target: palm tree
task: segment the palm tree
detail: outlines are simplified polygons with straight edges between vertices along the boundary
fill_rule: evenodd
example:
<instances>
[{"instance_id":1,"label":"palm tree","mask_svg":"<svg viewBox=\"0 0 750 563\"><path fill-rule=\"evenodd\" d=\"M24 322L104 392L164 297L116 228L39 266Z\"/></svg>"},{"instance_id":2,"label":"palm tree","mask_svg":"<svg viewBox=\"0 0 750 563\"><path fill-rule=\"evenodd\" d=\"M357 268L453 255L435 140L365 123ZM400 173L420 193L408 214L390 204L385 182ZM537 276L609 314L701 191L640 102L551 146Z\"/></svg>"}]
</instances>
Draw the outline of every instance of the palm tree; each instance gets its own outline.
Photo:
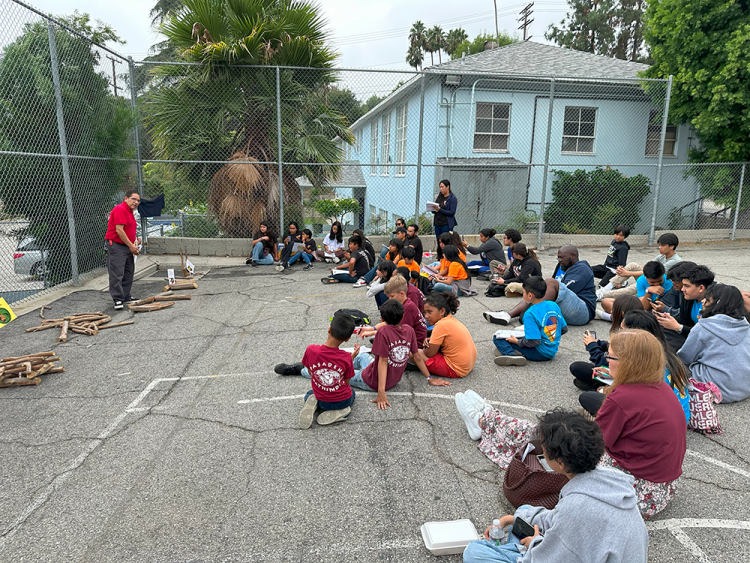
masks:
<instances>
[{"instance_id":1,"label":"palm tree","mask_svg":"<svg viewBox=\"0 0 750 563\"><path fill-rule=\"evenodd\" d=\"M276 90L277 66L309 68L284 68L280 73L284 201L288 219L300 217L301 192L295 178L304 175L315 185L323 185L338 176L343 155L337 139L353 145L354 140L344 117L327 106L323 96L324 88L337 80L332 67L337 56L326 44L325 23L310 0L184 0L185 8L171 15L160 29L177 48L184 60L201 66L161 66L154 69L159 86L147 92L144 106L146 125L152 137L155 157L192 162L178 164L181 175L188 182L200 185L210 182L208 207L226 233L235 237L249 237L262 219L277 222L279 214L279 165L266 163L277 161ZM235 67L246 64L268 66L267 70ZM225 161L223 165L194 161Z\"/></svg>"},{"instance_id":2,"label":"palm tree","mask_svg":"<svg viewBox=\"0 0 750 563\"><path fill-rule=\"evenodd\" d=\"M464 29L460 28L456 28L449 31L446 37L446 41L445 50L448 55L452 57L455 51L460 44L464 41L468 39L468 36Z\"/></svg>"},{"instance_id":3,"label":"palm tree","mask_svg":"<svg viewBox=\"0 0 750 563\"><path fill-rule=\"evenodd\" d=\"M423 52L421 48L416 45L412 44L407 51L406 60L407 63L416 70L420 70L422 66L423 60Z\"/></svg>"},{"instance_id":4,"label":"palm tree","mask_svg":"<svg viewBox=\"0 0 750 563\"><path fill-rule=\"evenodd\" d=\"M183 0L157 0L149 15L152 19L152 26L158 26L164 23L171 13L179 10L183 5Z\"/></svg>"},{"instance_id":5,"label":"palm tree","mask_svg":"<svg viewBox=\"0 0 750 563\"><path fill-rule=\"evenodd\" d=\"M424 51L426 42L426 30L425 26L422 22L418 20L413 24L408 37L410 46L414 46L418 47L422 51Z\"/></svg>"},{"instance_id":6,"label":"palm tree","mask_svg":"<svg viewBox=\"0 0 750 563\"><path fill-rule=\"evenodd\" d=\"M439 62L441 65L441 51L445 46L446 43L444 33L441 27L437 25L435 25L427 31L427 39L428 51L430 52L433 65L434 65L434 60L431 55L435 52L437 52L439 56Z\"/></svg>"}]
</instances>

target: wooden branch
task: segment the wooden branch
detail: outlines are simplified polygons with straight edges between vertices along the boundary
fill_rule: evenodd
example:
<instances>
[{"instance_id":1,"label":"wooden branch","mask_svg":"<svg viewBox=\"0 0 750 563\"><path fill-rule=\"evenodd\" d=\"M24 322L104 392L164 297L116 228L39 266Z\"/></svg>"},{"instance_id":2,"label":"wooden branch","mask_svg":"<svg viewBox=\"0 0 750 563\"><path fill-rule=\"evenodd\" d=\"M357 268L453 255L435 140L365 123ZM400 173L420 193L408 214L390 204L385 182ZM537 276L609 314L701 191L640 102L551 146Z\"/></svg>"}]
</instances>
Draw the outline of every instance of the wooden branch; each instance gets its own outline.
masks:
<instances>
[{"instance_id":1,"label":"wooden branch","mask_svg":"<svg viewBox=\"0 0 750 563\"><path fill-rule=\"evenodd\" d=\"M134 320L128 320L130 321L126 321L105 325L103 325L99 326L99 330L102 330L117 327L134 324Z\"/></svg>"},{"instance_id":2,"label":"wooden branch","mask_svg":"<svg viewBox=\"0 0 750 563\"><path fill-rule=\"evenodd\" d=\"M50 323L41 325L36 327L32 327L25 330L25 332L35 332L45 330L52 328L60 328L64 322L68 321L59 321L61 322Z\"/></svg>"},{"instance_id":3,"label":"wooden branch","mask_svg":"<svg viewBox=\"0 0 750 563\"><path fill-rule=\"evenodd\" d=\"M170 286L171 285L163 286L163 291L175 290L190 289L197 289L197 283L194 281L185 280L187 281L182 281L176 282Z\"/></svg>"},{"instance_id":4,"label":"wooden branch","mask_svg":"<svg viewBox=\"0 0 750 563\"><path fill-rule=\"evenodd\" d=\"M156 296L152 299L156 302L160 302L180 300L191 300L192 298L191 294L174 294L176 295L162 296Z\"/></svg>"},{"instance_id":5,"label":"wooden branch","mask_svg":"<svg viewBox=\"0 0 750 563\"><path fill-rule=\"evenodd\" d=\"M175 301L168 301L170 302L154 303L143 305L130 305L129 307L130 311L135 312L147 312L156 311L173 306Z\"/></svg>"},{"instance_id":6,"label":"wooden branch","mask_svg":"<svg viewBox=\"0 0 750 563\"><path fill-rule=\"evenodd\" d=\"M20 377L16 378L9 378L5 379L0 382L0 388L18 386L38 385L41 383L41 379L39 378L28 379L24 377Z\"/></svg>"},{"instance_id":7,"label":"wooden branch","mask_svg":"<svg viewBox=\"0 0 750 563\"><path fill-rule=\"evenodd\" d=\"M67 342L67 334L69 326L69 321L65 320L63 323L60 335L56 340L59 342Z\"/></svg>"},{"instance_id":8,"label":"wooden branch","mask_svg":"<svg viewBox=\"0 0 750 563\"><path fill-rule=\"evenodd\" d=\"M93 322L98 326L100 326L107 323L111 321L113 319L109 316L105 316L104 318Z\"/></svg>"},{"instance_id":9,"label":"wooden branch","mask_svg":"<svg viewBox=\"0 0 750 563\"><path fill-rule=\"evenodd\" d=\"M93 335L93 331L92 330L75 325L72 325L70 328L71 332L78 334L81 334L89 336Z\"/></svg>"},{"instance_id":10,"label":"wooden branch","mask_svg":"<svg viewBox=\"0 0 750 563\"><path fill-rule=\"evenodd\" d=\"M155 297L148 297L143 299L142 299L133 303L129 304L129 307L143 305L152 303L155 299Z\"/></svg>"},{"instance_id":11,"label":"wooden branch","mask_svg":"<svg viewBox=\"0 0 750 563\"><path fill-rule=\"evenodd\" d=\"M25 361L30 358L35 357L50 357L55 356L55 352L51 351L47 351L49 352L44 352L29 354L23 356L13 357L9 357L3 358L0 362L1 364L5 364L9 362L16 362Z\"/></svg>"},{"instance_id":12,"label":"wooden branch","mask_svg":"<svg viewBox=\"0 0 750 563\"><path fill-rule=\"evenodd\" d=\"M46 318L44 316L44 311L45 309L50 310L52 308L46 305L43 305L40 310L39 313L40 318L42 319Z\"/></svg>"},{"instance_id":13,"label":"wooden branch","mask_svg":"<svg viewBox=\"0 0 750 563\"><path fill-rule=\"evenodd\" d=\"M157 295L156 297L160 297L169 296L173 295L173 293L170 289L169 291L166 291Z\"/></svg>"}]
</instances>

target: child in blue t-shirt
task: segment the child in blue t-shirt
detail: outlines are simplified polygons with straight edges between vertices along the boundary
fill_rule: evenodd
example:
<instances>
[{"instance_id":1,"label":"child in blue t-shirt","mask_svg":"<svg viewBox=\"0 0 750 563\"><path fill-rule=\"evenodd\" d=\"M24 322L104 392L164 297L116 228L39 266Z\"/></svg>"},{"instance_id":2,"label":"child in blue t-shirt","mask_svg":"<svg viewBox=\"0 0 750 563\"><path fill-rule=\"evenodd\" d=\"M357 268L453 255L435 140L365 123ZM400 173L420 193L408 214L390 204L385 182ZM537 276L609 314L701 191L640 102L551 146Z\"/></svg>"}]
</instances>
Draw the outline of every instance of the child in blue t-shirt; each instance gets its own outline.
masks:
<instances>
[{"instance_id":1,"label":"child in blue t-shirt","mask_svg":"<svg viewBox=\"0 0 750 563\"><path fill-rule=\"evenodd\" d=\"M545 361L553 359L557 352L562 334L567 333L567 324L558 305L553 301L546 301L545 296L547 285L543 277L532 276L523 282L523 300L531 304L523 316L524 332L524 337L520 339L514 336L506 338L493 337L493 341L499 353L496 352L495 364L500 366L519 365L526 365L527 359L533 361Z\"/></svg>"},{"instance_id":2,"label":"child in blue t-shirt","mask_svg":"<svg viewBox=\"0 0 750 563\"><path fill-rule=\"evenodd\" d=\"M643 268L643 275L639 277L636 283L637 291L637 297L641 300L644 310L650 311L652 308L649 302L656 302L674 286L671 281L666 278L664 266L660 263L655 261L649 261Z\"/></svg>"}]
</instances>

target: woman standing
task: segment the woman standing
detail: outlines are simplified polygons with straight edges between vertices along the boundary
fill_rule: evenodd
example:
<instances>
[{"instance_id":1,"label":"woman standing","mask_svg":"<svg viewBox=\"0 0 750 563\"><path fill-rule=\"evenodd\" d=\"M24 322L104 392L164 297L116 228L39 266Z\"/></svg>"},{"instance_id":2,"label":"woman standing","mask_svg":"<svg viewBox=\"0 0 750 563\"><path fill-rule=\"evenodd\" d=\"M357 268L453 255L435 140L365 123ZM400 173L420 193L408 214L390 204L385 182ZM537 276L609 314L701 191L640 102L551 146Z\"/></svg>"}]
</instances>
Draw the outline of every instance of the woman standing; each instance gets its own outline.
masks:
<instances>
[{"instance_id":1,"label":"woman standing","mask_svg":"<svg viewBox=\"0 0 750 563\"><path fill-rule=\"evenodd\" d=\"M452 231L456 225L455 215L457 208L457 197L451 192L449 180L445 179L440 182L439 186L440 192L435 202L440 208L436 211L432 211L434 218L433 222L434 226L435 236L439 241L441 233Z\"/></svg>"}]
</instances>

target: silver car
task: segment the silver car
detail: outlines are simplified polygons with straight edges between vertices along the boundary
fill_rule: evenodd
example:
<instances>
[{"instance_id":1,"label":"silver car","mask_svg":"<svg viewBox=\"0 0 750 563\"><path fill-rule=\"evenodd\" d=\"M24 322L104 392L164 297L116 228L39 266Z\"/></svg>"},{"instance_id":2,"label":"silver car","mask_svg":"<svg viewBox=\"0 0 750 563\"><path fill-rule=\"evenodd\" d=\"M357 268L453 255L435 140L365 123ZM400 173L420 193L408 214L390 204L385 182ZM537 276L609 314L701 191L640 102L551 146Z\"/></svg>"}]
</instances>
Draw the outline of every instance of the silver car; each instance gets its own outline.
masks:
<instances>
[{"instance_id":1,"label":"silver car","mask_svg":"<svg viewBox=\"0 0 750 563\"><path fill-rule=\"evenodd\" d=\"M38 277L43 277L45 269L44 265L48 259L49 252L46 250L42 250L33 237L25 237L19 244L13 256L14 270L15 274L28 275Z\"/></svg>"}]
</instances>

